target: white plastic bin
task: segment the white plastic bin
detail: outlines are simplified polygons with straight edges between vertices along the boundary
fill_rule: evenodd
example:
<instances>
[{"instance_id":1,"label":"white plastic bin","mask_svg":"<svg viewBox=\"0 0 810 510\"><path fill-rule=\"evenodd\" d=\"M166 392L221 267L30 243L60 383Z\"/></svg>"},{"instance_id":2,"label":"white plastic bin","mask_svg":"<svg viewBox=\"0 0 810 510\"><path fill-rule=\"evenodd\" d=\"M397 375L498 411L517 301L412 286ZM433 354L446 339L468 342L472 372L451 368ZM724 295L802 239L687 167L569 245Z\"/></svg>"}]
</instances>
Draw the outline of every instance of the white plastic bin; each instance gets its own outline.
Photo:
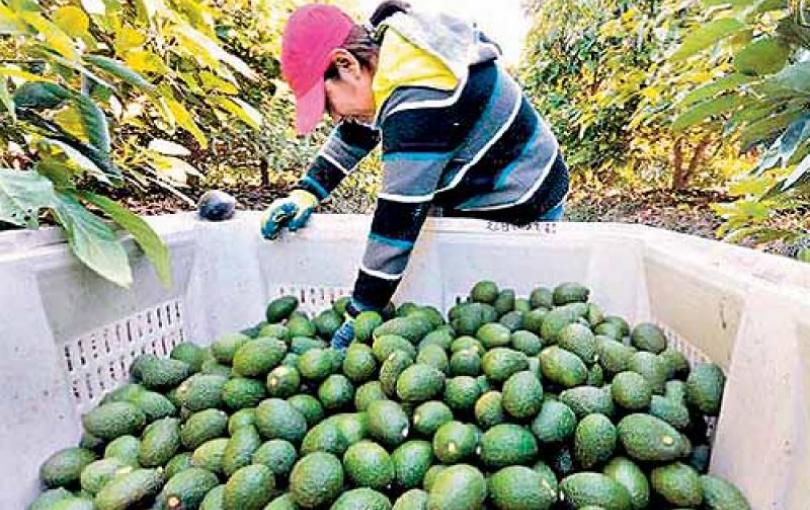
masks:
<instances>
[{"instance_id":1,"label":"white plastic bin","mask_svg":"<svg viewBox=\"0 0 810 510\"><path fill-rule=\"evenodd\" d=\"M694 360L708 357L726 368L728 383L718 425L711 470L740 486L756 510L808 510L810 499L810 266L715 242L639 226L611 224L539 224L523 229L473 220L430 219L419 242L396 300L425 302L447 309L479 279L489 278L524 295L535 286L574 280L591 286L593 299L609 313L625 315L631 321L653 320ZM282 294L296 294L309 310L318 310L351 290L370 220L367 216L315 216L306 230L272 243L260 239L258 213L239 213L234 220L219 224L199 222L192 213L149 218L171 248L175 286L163 289L151 268L132 245L135 282L129 291L109 284L75 262L56 230L0 234L0 337L4 354L0 360L2 426L0 435L0 509L22 509L38 493L38 465L53 451L76 443L80 435L80 415L95 404L102 394L123 381L131 358L142 352L167 353L181 340L209 343L219 335L247 327L261 320L267 300Z\"/></svg>"}]
</instances>

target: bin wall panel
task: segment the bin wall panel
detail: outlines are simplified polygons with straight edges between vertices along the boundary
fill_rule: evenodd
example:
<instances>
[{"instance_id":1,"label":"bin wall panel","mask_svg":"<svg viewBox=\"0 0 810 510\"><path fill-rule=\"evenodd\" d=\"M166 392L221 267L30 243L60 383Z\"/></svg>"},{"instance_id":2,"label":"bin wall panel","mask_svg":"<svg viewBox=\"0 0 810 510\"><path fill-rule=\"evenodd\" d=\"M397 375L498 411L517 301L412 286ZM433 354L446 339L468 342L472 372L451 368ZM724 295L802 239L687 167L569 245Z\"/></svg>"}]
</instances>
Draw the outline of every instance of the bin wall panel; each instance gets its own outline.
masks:
<instances>
[{"instance_id":1,"label":"bin wall panel","mask_svg":"<svg viewBox=\"0 0 810 510\"><path fill-rule=\"evenodd\" d=\"M810 266L716 242L634 225L602 224L537 224L523 228L463 219L428 219L395 300L428 303L446 311L480 279L491 279L525 297L536 285L551 287L565 281L580 281L592 289L591 299L607 313L625 316L632 322L655 321L692 362L710 359L724 366L728 377L723 409L717 424L712 470L739 485L756 509L805 510L810 496L810 348ZM313 313L350 294L365 247L370 217L315 215L306 229L269 243L259 237L260 214L239 212L234 220L222 223L200 223L192 213L149 218L172 252L173 288L163 288L143 255L128 241L136 280L128 291L107 283L76 262L56 229L0 234L0 320L4 356L0 360L0 400L4 425L0 430L0 508L24 508L38 491L37 471L41 462L56 450L76 444L81 433L80 416L98 402L103 393L124 381L130 360L142 351L164 354L184 339L207 345L221 335L251 326L263 319L267 301L282 295L297 295L303 310Z\"/></svg>"}]
</instances>

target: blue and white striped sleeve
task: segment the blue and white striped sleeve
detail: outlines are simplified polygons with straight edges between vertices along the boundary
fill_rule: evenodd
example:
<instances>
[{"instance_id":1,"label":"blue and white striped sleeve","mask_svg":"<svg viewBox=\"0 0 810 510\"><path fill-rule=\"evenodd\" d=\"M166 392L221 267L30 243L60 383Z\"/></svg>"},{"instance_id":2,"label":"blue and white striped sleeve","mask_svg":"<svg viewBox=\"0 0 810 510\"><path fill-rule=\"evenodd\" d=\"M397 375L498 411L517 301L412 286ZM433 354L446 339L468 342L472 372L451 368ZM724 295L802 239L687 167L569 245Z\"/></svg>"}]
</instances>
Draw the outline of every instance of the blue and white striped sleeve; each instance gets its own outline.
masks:
<instances>
[{"instance_id":1,"label":"blue and white striped sleeve","mask_svg":"<svg viewBox=\"0 0 810 510\"><path fill-rule=\"evenodd\" d=\"M296 185L294 189L302 189L311 192L321 201L328 197L346 176L353 172L359 163L379 142L380 138L378 130L357 123L343 122L334 129L316 156L313 162L305 174Z\"/></svg>"},{"instance_id":2,"label":"blue and white striped sleeve","mask_svg":"<svg viewBox=\"0 0 810 510\"><path fill-rule=\"evenodd\" d=\"M453 155L453 145L449 138L436 131L437 124L430 120L443 113L441 109L402 111L383 121L383 160L384 173L382 190L379 194L365 253L358 274L353 293L353 303L356 310L383 309L395 292L403 276L412 251L433 200L441 176Z\"/></svg>"}]
</instances>

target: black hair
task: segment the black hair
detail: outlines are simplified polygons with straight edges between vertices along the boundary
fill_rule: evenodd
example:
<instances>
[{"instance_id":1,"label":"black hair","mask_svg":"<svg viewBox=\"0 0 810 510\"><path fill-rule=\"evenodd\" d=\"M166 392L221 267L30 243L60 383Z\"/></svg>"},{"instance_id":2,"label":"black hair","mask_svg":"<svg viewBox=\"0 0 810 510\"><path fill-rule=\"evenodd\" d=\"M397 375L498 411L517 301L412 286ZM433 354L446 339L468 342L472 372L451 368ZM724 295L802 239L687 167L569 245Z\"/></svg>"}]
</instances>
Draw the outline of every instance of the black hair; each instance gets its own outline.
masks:
<instances>
[{"instance_id":1,"label":"black hair","mask_svg":"<svg viewBox=\"0 0 810 510\"><path fill-rule=\"evenodd\" d=\"M347 50L355 56L363 67L369 69L373 68L379 53L381 41L377 40L374 29L387 18L397 13L408 13L411 8L410 4L401 0L386 0L379 4L369 19L369 26L360 24L355 25L341 47ZM325 79L331 79L338 76L338 69L333 63L327 70L325 74Z\"/></svg>"},{"instance_id":2,"label":"black hair","mask_svg":"<svg viewBox=\"0 0 810 510\"><path fill-rule=\"evenodd\" d=\"M386 0L381 2L369 18L369 22L372 26L376 27L389 17L397 13L406 13L411 10L411 6L409 3L402 0Z\"/></svg>"}]
</instances>

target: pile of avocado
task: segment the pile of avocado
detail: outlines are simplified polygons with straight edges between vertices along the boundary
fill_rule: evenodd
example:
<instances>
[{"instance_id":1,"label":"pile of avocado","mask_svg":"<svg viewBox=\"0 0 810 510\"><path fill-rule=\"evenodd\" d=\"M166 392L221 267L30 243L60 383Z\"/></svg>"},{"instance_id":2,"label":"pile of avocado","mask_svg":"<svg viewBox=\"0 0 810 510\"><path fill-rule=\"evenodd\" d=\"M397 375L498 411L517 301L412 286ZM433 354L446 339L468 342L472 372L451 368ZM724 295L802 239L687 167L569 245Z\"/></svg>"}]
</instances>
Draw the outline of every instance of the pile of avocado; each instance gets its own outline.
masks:
<instances>
[{"instance_id":1,"label":"pile of avocado","mask_svg":"<svg viewBox=\"0 0 810 510\"><path fill-rule=\"evenodd\" d=\"M131 381L106 395L97 407L81 417L85 431L79 446L58 451L44 462L39 473L45 490L28 508L32 510L282 510L305 509L362 510L536 510L559 509L603 510L678 509L741 510L751 508L737 488L721 478L706 474L710 455L709 419L719 413L725 380L722 370L712 363L691 366L654 323L629 324L619 316L607 316L589 298L589 289L575 282L534 290L524 299L488 280L475 283L468 298L450 309L446 318L434 307L408 303L379 312L364 312L355 319L355 340L344 354L328 347L328 339L342 323L346 299L312 318L301 312L294 297L282 297L268 304L265 321L245 331L223 336L204 349L188 342L177 345L168 359L145 353L131 364Z\"/></svg>"}]
</instances>

